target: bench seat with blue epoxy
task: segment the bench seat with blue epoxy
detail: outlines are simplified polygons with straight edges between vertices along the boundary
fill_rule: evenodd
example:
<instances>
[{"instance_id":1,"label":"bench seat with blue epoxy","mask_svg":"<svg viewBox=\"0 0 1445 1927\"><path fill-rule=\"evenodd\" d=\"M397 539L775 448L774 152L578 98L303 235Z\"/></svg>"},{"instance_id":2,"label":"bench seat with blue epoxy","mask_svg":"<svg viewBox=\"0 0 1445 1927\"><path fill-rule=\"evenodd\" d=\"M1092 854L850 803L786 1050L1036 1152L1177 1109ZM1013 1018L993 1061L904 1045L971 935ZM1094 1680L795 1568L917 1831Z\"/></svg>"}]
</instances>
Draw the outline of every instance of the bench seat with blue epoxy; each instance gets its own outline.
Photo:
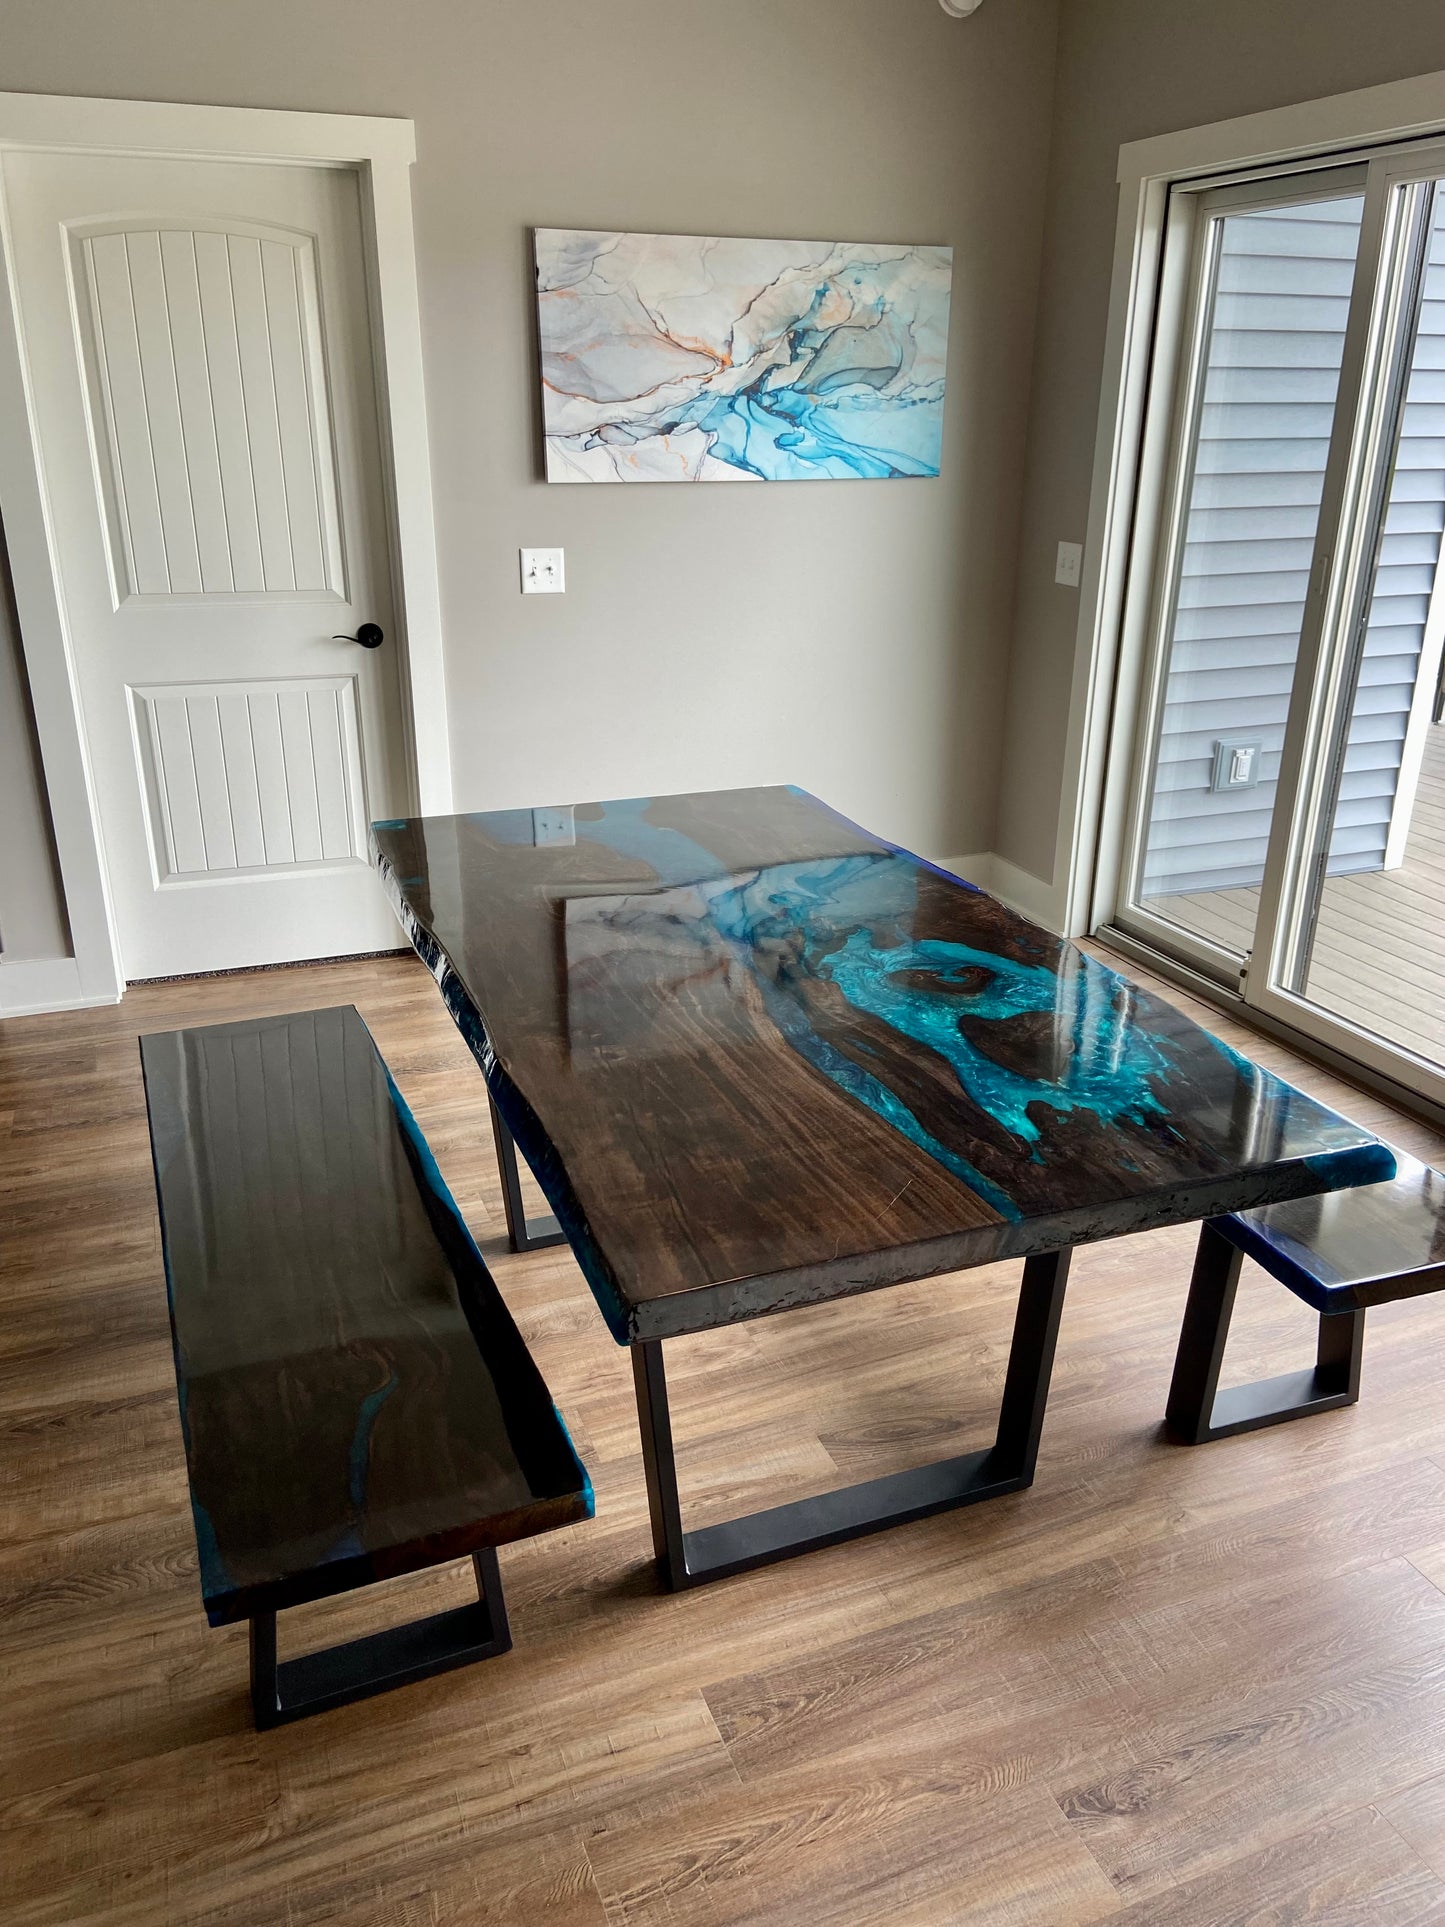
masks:
<instances>
[{"instance_id":1,"label":"bench seat with blue epoxy","mask_svg":"<svg viewBox=\"0 0 1445 1927\"><path fill-rule=\"evenodd\" d=\"M592 1516L592 1490L560 1417L416 1125L357 1012L348 1006L154 1035L141 1039L180 1398L205 1609L213 1625L249 1619L256 1723L266 1726L502 1651L510 1644L495 1547ZM276 1611L432 1565L472 1558L478 1602L277 1666Z\"/></svg>"},{"instance_id":2,"label":"bench seat with blue epoxy","mask_svg":"<svg viewBox=\"0 0 1445 1927\"><path fill-rule=\"evenodd\" d=\"M1356 1402L1359 1394L1365 1312L1369 1307L1445 1289L1445 1175L1399 1152L1395 1180L1259 1208L1211 1220L1203 1226L1168 1404L1169 1428L1188 1443L1198 1443ZM1315 1368L1221 1391L1218 1382L1242 1260L1247 1255L1321 1315Z\"/></svg>"}]
</instances>

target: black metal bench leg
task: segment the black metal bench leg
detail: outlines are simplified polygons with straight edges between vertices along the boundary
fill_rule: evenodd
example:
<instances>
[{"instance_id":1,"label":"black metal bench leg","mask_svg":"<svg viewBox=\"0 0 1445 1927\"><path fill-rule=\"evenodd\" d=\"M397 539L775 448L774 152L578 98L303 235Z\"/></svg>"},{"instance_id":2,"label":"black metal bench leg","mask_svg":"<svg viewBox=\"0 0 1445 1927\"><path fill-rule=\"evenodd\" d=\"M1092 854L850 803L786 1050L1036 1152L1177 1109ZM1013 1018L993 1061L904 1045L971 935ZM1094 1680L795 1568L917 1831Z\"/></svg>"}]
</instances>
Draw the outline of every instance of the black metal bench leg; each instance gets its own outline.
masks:
<instances>
[{"instance_id":1,"label":"black metal bench leg","mask_svg":"<svg viewBox=\"0 0 1445 1927\"><path fill-rule=\"evenodd\" d=\"M1220 1391L1219 1380L1243 1258L1242 1252L1207 1222L1202 1228L1166 1410L1169 1431L1185 1443L1198 1444L1352 1404L1359 1397L1365 1312L1320 1314L1316 1364L1311 1370L1291 1373Z\"/></svg>"},{"instance_id":2,"label":"black metal bench leg","mask_svg":"<svg viewBox=\"0 0 1445 1927\"><path fill-rule=\"evenodd\" d=\"M250 1686L254 1724L261 1730L279 1723L281 1711L277 1680L277 1638L276 1613L268 1612L253 1616L249 1622Z\"/></svg>"},{"instance_id":3,"label":"black metal bench leg","mask_svg":"<svg viewBox=\"0 0 1445 1927\"><path fill-rule=\"evenodd\" d=\"M1361 1383L1365 1321L1364 1310L1320 1316L1316 1367L1314 1376L1316 1392L1336 1406L1358 1402Z\"/></svg>"},{"instance_id":4,"label":"black metal bench leg","mask_svg":"<svg viewBox=\"0 0 1445 1927\"><path fill-rule=\"evenodd\" d=\"M263 1730L509 1651L512 1645L496 1551L487 1547L472 1555L478 1594L478 1603L456 1608L289 1661L277 1662L276 1613L255 1614L250 1621L251 1698L256 1727Z\"/></svg>"},{"instance_id":5,"label":"black metal bench leg","mask_svg":"<svg viewBox=\"0 0 1445 1927\"><path fill-rule=\"evenodd\" d=\"M566 1238L556 1217L550 1214L528 1220L522 1195L518 1155L514 1140L489 1093L492 1128L502 1189L509 1241L514 1252L527 1252L566 1243Z\"/></svg>"},{"instance_id":6,"label":"black metal bench leg","mask_svg":"<svg viewBox=\"0 0 1445 1927\"><path fill-rule=\"evenodd\" d=\"M472 1554L472 1564L480 1602L486 1610L490 1623L492 1641L495 1653L500 1654L510 1650L512 1641L496 1548L483 1548Z\"/></svg>"},{"instance_id":7,"label":"black metal bench leg","mask_svg":"<svg viewBox=\"0 0 1445 1927\"><path fill-rule=\"evenodd\" d=\"M660 1579L666 1589L678 1591L935 1513L1025 1489L1033 1480L1071 1253L1063 1251L1026 1260L996 1439L991 1448L839 1489L691 1532L683 1529L661 1340L638 1341L631 1348L654 1546Z\"/></svg>"}]
</instances>

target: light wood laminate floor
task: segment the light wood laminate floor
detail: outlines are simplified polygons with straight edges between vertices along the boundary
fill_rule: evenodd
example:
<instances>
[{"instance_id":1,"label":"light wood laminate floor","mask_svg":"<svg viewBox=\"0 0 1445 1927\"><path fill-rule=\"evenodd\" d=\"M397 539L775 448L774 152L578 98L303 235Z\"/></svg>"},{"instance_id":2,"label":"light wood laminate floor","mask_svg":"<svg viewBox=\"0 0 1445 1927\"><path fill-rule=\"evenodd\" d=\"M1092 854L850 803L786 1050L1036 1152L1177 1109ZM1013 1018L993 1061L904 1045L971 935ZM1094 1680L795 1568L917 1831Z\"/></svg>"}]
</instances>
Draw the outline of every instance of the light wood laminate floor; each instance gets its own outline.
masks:
<instances>
[{"instance_id":1,"label":"light wood laminate floor","mask_svg":"<svg viewBox=\"0 0 1445 1927\"><path fill-rule=\"evenodd\" d=\"M1430 728L1403 864L1398 868L1328 878L1324 886L1316 937L1306 982L1307 996L1327 1011L1445 1067L1445 723ZM1252 948L1260 892L1256 887L1153 898L1148 907L1241 953Z\"/></svg>"},{"instance_id":2,"label":"light wood laminate floor","mask_svg":"<svg viewBox=\"0 0 1445 1927\"><path fill-rule=\"evenodd\" d=\"M1191 1451L1163 1442L1159 1428L1193 1247L1190 1230L1136 1236L1077 1256L1034 1489L680 1597L656 1592L628 1366L566 1251L508 1255L481 1080L419 964L399 958L140 988L117 1009L0 1024L0 1919L6 1926L345 1927L1074 1927L1218 1927L1280 1921L1405 1927L1445 1921L1445 1301L1406 1302L1369 1315L1363 1402L1348 1411ZM199 1603L135 1036L141 1031L343 1001L359 1005L421 1122L570 1424L598 1488L596 1521L501 1553L517 1645L508 1656L260 1737L248 1722L245 1629L208 1630ZM679 1461L699 1521L984 1442L999 1393L1018 1268L1003 1266L736 1328L670 1348ZM463 1567L283 1616L283 1636L322 1644L468 1596ZM1311 1320L1279 1287L1250 1274L1226 1374L1255 1376L1306 1360ZM1261 1042L1255 1053L1420 1154L1441 1159L1442 1140Z\"/></svg>"}]
</instances>

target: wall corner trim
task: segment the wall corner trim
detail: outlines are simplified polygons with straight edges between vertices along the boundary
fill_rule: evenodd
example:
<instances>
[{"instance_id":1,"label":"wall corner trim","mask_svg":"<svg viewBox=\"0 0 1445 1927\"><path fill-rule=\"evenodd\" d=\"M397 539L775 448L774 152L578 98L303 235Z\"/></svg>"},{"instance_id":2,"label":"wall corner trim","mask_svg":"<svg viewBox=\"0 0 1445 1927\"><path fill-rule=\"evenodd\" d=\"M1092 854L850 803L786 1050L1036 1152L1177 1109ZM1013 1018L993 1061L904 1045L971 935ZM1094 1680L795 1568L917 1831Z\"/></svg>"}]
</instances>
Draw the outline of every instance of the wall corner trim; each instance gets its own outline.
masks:
<instances>
[{"instance_id":1,"label":"wall corner trim","mask_svg":"<svg viewBox=\"0 0 1445 1927\"><path fill-rule=\"evenodd\" d=\"M1061 895L1052 884L993 852L984 852L971 855L940 860L941 867L997 897L1010 907L1057 934L1063 932L1064 908Z\"/></svg>"},{"instance_id":2,"label":"wall corner trim","mask_svg":"<svg viewBox=\"0 0 1445 1927\"><path fill-rule=\"evenodd\" d=\"M98 994L84 987L79 962L73 957L48 959L0 960L0 1021L17 1017L119 1003L119 992L107 990Z\"/></svg>"}]
</instances>

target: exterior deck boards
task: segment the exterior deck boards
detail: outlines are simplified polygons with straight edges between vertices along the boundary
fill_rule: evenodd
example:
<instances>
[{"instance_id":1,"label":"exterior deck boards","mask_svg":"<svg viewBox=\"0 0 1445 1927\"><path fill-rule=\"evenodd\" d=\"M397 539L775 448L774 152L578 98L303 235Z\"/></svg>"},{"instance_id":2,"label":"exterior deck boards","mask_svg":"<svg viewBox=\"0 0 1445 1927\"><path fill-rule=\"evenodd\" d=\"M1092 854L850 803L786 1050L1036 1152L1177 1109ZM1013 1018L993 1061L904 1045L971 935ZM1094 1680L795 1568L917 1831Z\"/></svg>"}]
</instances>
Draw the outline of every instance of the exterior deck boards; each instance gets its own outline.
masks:
<instances>
[{"instance_id":1,"label":"exterior deck boards","mask_svg":"<svg viewBox=\"0 0 1445 1927\"><path fill-rule=\"evenodd\" d=\"M1445 726L1431 727L1404 863L1399 869L1331 878L1327 880L1308 985L1309 994L1327 1008L1387 1040L1445 1064ZM1259 893L1257 888L1160 897L1149 907L1236 950L1251 944Z\"/></svg>"}]
</instances>

